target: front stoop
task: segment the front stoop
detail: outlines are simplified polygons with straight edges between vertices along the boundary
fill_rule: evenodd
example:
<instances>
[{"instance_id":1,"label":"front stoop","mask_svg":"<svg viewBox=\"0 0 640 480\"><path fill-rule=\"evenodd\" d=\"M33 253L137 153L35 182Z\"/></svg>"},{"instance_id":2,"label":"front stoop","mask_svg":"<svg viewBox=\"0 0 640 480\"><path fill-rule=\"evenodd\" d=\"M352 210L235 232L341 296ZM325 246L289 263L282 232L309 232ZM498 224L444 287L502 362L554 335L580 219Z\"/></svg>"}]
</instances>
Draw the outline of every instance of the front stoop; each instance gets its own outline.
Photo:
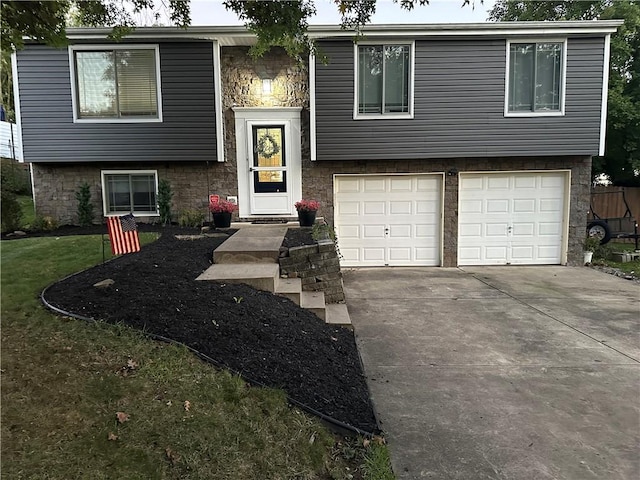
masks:
<instances>
[{"instance_id":1,"label":"front stoop","mask_svg":"<svg viewBox=\"0 0 640 480\"><path fill-rule=\"evenodd\" d=\"M290 300L313 313L325 322L337 325L352 325L345 304L325 304L324 291L303 291L301 278L281 278L278 260L279 250L286 232L286 227L260 226L243 228L215 250L213 254L214 264L195 279L199 281L214 281L233 284L246 284L254 288L277 294Z\"/></svg>"}]
</instances>

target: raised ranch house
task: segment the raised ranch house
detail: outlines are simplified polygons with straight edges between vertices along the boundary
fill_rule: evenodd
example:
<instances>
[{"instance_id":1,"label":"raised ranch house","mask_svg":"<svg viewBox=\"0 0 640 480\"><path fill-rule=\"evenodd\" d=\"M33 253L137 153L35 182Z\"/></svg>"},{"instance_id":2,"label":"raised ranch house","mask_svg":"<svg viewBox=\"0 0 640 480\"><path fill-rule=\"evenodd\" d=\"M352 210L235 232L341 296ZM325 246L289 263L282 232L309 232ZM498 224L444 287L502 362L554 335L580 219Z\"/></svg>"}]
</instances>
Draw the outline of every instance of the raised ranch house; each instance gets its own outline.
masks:
<instances>
[{"instance_id":1,"label":"raised ranch house","mask_svg":"<svg viewBox=\"0 0 640 480\"><path fill-rule=\"evenodd\" d=\"M158 218L157 193L159 179L168 179L174 192L173 209L206 212L209 194L238 197L240 219L295 216L294 203L304 197L322 202L320 214L336 227L345 266L549 264L580 264L589 201L591 157L604 153L610 36L620 21L591 21L377 26L367 27L363 38L354 44L353 35L336 27L310 27L325 60L313 57L303 66L277 48L255 61L247 53L255 38L242 27L140 28L121 42L108 41L106 29L71 29L69 46L61 50L31 43L15 55L16 103L25 161L31 162L36 212L70 223L76 221L75 190L88 181L98 210L106 216L131 212L150 221Z\"/></svg>"}]
</instances>

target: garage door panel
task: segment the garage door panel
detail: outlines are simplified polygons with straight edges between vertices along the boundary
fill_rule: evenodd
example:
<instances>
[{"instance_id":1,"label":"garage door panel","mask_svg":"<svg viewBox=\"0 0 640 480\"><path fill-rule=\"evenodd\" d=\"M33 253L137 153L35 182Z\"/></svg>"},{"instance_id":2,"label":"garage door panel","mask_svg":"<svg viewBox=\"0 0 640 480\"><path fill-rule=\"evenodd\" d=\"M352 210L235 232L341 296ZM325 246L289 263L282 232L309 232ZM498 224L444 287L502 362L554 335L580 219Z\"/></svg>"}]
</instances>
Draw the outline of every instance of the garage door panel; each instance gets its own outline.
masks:
<instances>
[{"instance_id":1,"label":"garage door panel","mask_svg":"<svg viewBox=\"0 0 640 480\"><path fill-rule=\"evenodd\" d=\"M362 183L355 179L349 179L345 178L340 183L336 185L336 193L340 194L351 193L356 193L360 192L361 184Z\"/></svg>"},{"instance_id":2,"label":"garage door panel","mask_svg":"<svg viewBox=\"0 0 640 480\"><path fill-rule=\"evenodd\" d=\"M336 230L339 239L341 251L345 249L359 250L359 254L352 253L348 256L343 254L343 266L424 265L440 265L441 211L442 184L441 175L391 175L342 177L338 175L335 179L335 194ZM349 184L348 189L343 188L342 184L346 179ZM359 234L355 235L355 225L359 225ZM353 185L354 181L359 183L358 188Z\"/></svg>"},{"instance_id":3,"label":"garage door panel","mask_svg":"<svg viewBox=\"0 0 640 480\"><path fill-rule=\"evenodd\" d=\"M566 203L565 187L567 174L563 172L525 172L517 173L460 174L459 207L459 233L458 264L465 265L535 264L560 264L562 259L566 220Z\"/></svg>"},{"instance_id":4,"label":"garage door panel","mask_svg":"<svg viewBox=\"0 0 640 480\"><path fill-rule=\"evenodd\" d=\"M409 200L405 201L389 201L389 211L391 215L403 215L401 214L410 215L412 212L412 201Z\"/></svg>"},{"instance_id":5,"label":"garage door panel","mask_svg":"<svg viewBox=\"0 0 640 480\"><path fill-rule=\"evenodd\" d=\"M363 180L363 187L362 191L366 193L385 193L386 183L384 179L370 177L372 178L367 178Z\"/></svg>"},{"instance_id":6,"label":"garage door panel","mask_svg":"<svg viewBox=\"0 0 640 480\"><path fill-rule=\"evenodd\" d=\"M368 201L363 203L363 214L366 215L376 215L376 216L385 214L385 202L380 202Z\"/></svg>"},{"instance_id":7,"label":"garage door panel","mask_svg":"<svg viewBox=\"0 0 640 480\"><path fill-rule=\"evenodd\" d=\"M385 237L385 225L377 224L379 225L364 225L362 228L362 240L380 239Z\"/></svg>"}]
</instances>

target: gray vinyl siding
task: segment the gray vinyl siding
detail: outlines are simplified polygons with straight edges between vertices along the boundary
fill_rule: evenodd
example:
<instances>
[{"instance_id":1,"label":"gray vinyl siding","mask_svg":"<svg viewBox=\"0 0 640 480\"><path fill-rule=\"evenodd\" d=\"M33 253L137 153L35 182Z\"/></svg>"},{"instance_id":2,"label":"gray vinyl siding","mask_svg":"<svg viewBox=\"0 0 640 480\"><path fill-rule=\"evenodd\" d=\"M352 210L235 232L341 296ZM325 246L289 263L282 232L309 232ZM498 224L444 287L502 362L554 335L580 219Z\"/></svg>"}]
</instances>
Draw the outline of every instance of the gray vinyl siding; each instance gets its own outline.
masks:
<instances>
[{"instance_id":1,"label":"gray vinyl siding","mask_svg":"<svg viewBox=\"0 0 640 480\"><path fill-rule=\"evenodd\" d=\"M506 39L476 39L416 40L415 45L414 119L353 119L354 91L354 46L350 41L324 41L319 49L331 59L328 65L316 64L316 127L318 160L416 159L466 157L582 155L597 155L599 146L604 38L569 38L568 43L565 116L504 117L506 53Z\"/></svg>"},{"instance_id":2,"label":"gray vinyl siding","mask_svg":"<svg viewBox=\"0 0 640 480\"><path fill-rule=\"evenodd\" d=\"M159 123L74 123L68 50L34 45L28 46L17 54L23 144L25 162L99 162L216 161L216 141L214 95L213 44L206 42L184 43L159 43L163 121Z\"/></svg>"}]
</instances>

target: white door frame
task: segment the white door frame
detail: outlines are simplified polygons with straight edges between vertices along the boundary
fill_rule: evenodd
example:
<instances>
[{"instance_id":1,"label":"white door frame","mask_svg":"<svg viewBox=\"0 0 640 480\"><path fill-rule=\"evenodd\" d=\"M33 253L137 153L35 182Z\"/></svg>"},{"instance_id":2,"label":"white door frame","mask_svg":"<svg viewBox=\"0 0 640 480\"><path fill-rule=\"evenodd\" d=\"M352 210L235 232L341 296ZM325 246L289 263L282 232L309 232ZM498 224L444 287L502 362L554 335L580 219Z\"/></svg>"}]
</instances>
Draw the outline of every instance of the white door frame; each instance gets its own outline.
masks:
<instances>
[{"instance_id":1,"label":"white door frame","mask_svg":"<svg viewBox=\"0 0 640 480\"><path fill-rule=\"evenodd\" d=\"M235 118L236 148L239 214L240 218L263 217L289 217L294 215L295 210L294 203L302 198L301 145L301 126L300 117L301 107L234 107ZM289 196L287 203L288 210L275 214L252 214L251 204L254 199L252 195L249 178L253 157L251 149L252 139L252 126L257 125L268 125L285 126L285 148L288 167L288 175L287 184Z\"/></svg>"}]
</instances>

